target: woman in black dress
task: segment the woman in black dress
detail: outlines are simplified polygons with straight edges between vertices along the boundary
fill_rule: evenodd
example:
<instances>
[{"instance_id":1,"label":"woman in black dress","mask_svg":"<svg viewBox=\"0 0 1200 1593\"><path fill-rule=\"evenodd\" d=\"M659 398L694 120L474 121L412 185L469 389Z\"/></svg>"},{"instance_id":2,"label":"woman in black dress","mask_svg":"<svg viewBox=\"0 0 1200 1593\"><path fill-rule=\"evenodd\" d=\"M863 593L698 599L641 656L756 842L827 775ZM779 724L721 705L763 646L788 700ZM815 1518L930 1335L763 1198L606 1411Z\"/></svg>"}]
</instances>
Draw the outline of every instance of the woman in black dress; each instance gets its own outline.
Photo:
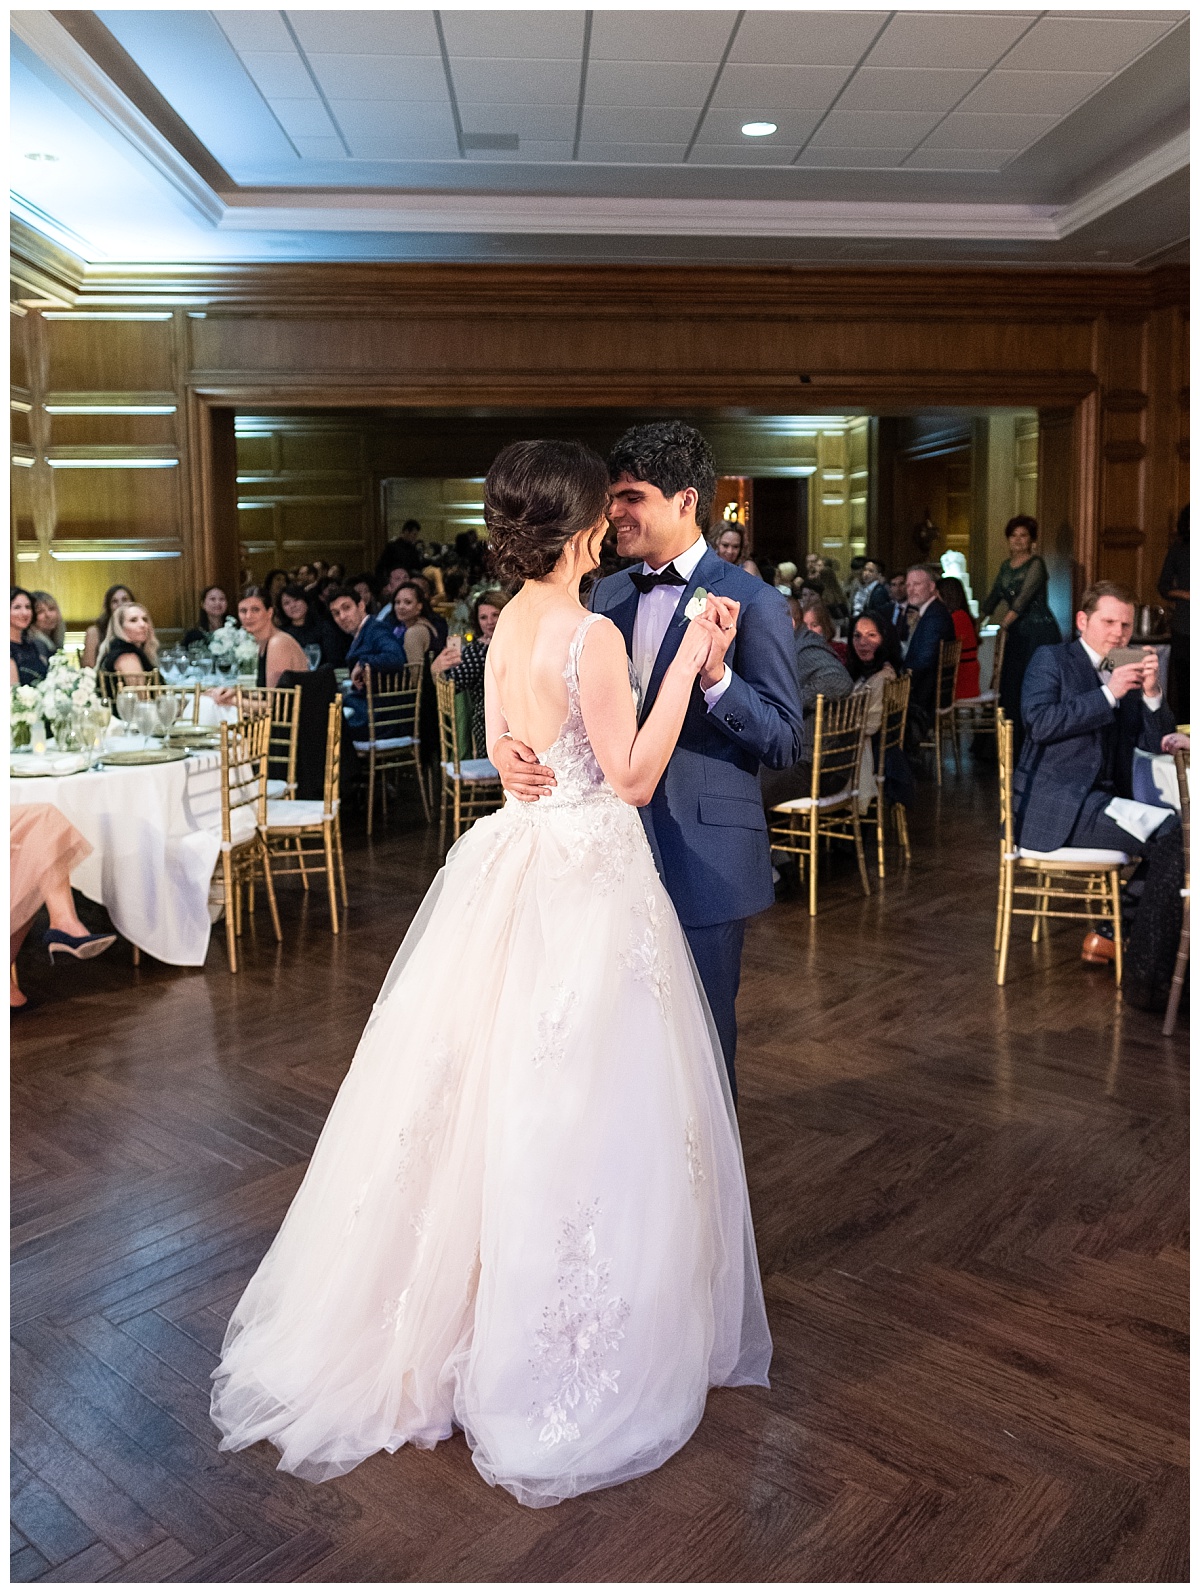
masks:
<instances>
[{"instance_id":1,"label":"woman in black dress","mask_svg":"<svg viewBox=\"0 0 1200 1593\"><path fill-rule=\"evenodd\" d=\"M188 647L196 643L207 644L213 633L223 628L228 611L228 597L221 587L213 585L205 588L201 596L198 624L186 632L183 638L183 646Z\"/></svg>"},{"instance_id":2,"label":"woman in black dress","mask_svg":"<svg viewBox=\"0 0 1200 1593\"><path fill-rule=\"evenodd\" d=\"M292 636L303 649L316 646L321 654L316 664L337 667L343 664L349 645L349 639L329 618L315 595L296 584L289 583L280 593L275 606L275 623L278 629Z\"/></svg>"},{"instance_id":3,"label":"woman in black dress","mask_svg":"<svg viewBox=\"0 0 1200 1593\"><path fill-rule=\"evenodd\" d=\"M30 638L29 634L34 622L34 603L30 592L13 586L10 590L10 684L34 684L45 678L47 671L46 657Z\"/></svg>"},{"instance_id":4,"label":"woman in black dress","mask_svg":"<svg viewBox=\"0 0 1200 1593\"><path fill-rule=\"evenodd\" d=\"M986 620L1002 600L1008 609L1001 624L1007 634L999 690L1000 706L1014 726L1014 752L1018 751L1023 737L1020 703L1024 676L1030 659L1038 647L1062 642L1061 630L1048 604L1048 575L1045 563L1036 552L1038 528L1034 517L1021 515L1010 520L1005 529L1010 555L1000 568L992 588L981 606L980 621Z\"/></svg>"}]
</instances>

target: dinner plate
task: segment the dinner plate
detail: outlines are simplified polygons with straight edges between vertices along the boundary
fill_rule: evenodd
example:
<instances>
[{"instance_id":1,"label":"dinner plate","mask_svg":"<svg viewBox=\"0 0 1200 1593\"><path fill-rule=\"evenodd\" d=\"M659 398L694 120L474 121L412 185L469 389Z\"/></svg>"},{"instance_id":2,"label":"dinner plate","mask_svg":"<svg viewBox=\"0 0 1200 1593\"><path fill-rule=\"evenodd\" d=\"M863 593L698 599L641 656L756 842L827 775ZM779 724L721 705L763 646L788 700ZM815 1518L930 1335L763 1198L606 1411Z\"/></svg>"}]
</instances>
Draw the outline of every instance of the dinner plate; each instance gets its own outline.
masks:
<instances>
[{"instance_id":1,"label":"dinner plate","mask_svg":"<svg viewBox=\"0 0 1200 1593\"><path fill-rule=\"evenodd\" d=\"M105 767L126 767L168 763L187 759L189 755L186 749L167 747L163 748L113 752L105 754L103 760Z\"/></svg>"},{"instance_id":2,"label":"dinner plate","mask_svg":"<svg viewBox=\"0 0 1200 1593\"><path fill-rule=\"evenodd\" d=\"M185 727L170 732L169 739L172 745L204 749L220 747L219 733L217 729Z\"/></svg>"}]
</instances>

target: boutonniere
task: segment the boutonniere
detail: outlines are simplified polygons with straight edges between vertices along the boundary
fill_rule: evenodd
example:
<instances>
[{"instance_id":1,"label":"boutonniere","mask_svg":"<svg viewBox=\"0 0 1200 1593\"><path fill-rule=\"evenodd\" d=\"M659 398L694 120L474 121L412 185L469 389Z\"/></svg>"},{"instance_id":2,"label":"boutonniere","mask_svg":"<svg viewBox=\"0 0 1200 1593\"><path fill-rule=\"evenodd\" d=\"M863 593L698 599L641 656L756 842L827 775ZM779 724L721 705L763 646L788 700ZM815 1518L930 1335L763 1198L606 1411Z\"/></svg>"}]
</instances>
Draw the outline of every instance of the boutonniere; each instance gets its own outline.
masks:
<instances>
[{"instance_id":1,"label":"boutonniere","mask_svg":"<svg viewBox=\"0 0 1200 1593\"><path fill-rule=\"evenodd\" d=\"M703 587L698 587L685 607L684 616L689 622L703 614L709 594Z\"/></svg>"}]
</instances>

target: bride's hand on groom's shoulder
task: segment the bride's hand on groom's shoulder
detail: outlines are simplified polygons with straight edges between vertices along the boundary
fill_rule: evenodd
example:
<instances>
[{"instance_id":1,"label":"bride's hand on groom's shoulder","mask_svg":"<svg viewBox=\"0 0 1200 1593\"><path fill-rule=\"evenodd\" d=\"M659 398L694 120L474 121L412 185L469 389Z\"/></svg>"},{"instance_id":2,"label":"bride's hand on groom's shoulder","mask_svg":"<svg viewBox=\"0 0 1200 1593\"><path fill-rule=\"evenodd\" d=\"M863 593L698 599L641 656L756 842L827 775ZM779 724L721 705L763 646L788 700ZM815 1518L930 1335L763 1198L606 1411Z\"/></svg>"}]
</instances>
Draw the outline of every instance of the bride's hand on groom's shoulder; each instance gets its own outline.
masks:
<instances>
[{"instance_id":1,"label":"bride's hand on groom's shoulder","mask_svg":"<svg viewBox=\"0 0 1200 1593\"><path fill-rule=\"evenodd\" d=\"M536 801L557 783L553 770L538 761L536 753L524 743L509 734L497 741L492 750L492 761L499 774L504 791L511 793L520 800L530 802Z\"/></svg>"}]
</instances>

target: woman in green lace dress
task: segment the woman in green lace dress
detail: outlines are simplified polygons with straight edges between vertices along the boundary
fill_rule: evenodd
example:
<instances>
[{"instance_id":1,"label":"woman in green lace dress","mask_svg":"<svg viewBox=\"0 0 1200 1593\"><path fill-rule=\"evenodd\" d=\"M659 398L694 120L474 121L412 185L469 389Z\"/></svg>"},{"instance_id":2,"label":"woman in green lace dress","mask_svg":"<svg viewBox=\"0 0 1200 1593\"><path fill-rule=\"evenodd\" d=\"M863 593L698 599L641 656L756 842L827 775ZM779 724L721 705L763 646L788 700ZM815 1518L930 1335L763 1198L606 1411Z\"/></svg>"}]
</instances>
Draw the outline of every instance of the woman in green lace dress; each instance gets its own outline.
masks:
<instances>
[{"instance_id":1,"label":"woman in green lace dress","mask_svg":"<svg viewBox=\"0 0 1200 1593\"><path fill-rule=\"evenodd\" d=\"M1010 520L1004 530L1010 552L981 608L981 621L987 619L1002 600L1008 605L1002 623L1006 636L999 691L1000 706L1014 724L1014 751L1019 750L1023 736L1020 702L1024 675L1033 652L1040 646L1062 642L1061 630L1048 604L1048 575L1045 563L1036 551L1038 526L1034 517L1021 515Z\"/></svg>"}]
</instances>

